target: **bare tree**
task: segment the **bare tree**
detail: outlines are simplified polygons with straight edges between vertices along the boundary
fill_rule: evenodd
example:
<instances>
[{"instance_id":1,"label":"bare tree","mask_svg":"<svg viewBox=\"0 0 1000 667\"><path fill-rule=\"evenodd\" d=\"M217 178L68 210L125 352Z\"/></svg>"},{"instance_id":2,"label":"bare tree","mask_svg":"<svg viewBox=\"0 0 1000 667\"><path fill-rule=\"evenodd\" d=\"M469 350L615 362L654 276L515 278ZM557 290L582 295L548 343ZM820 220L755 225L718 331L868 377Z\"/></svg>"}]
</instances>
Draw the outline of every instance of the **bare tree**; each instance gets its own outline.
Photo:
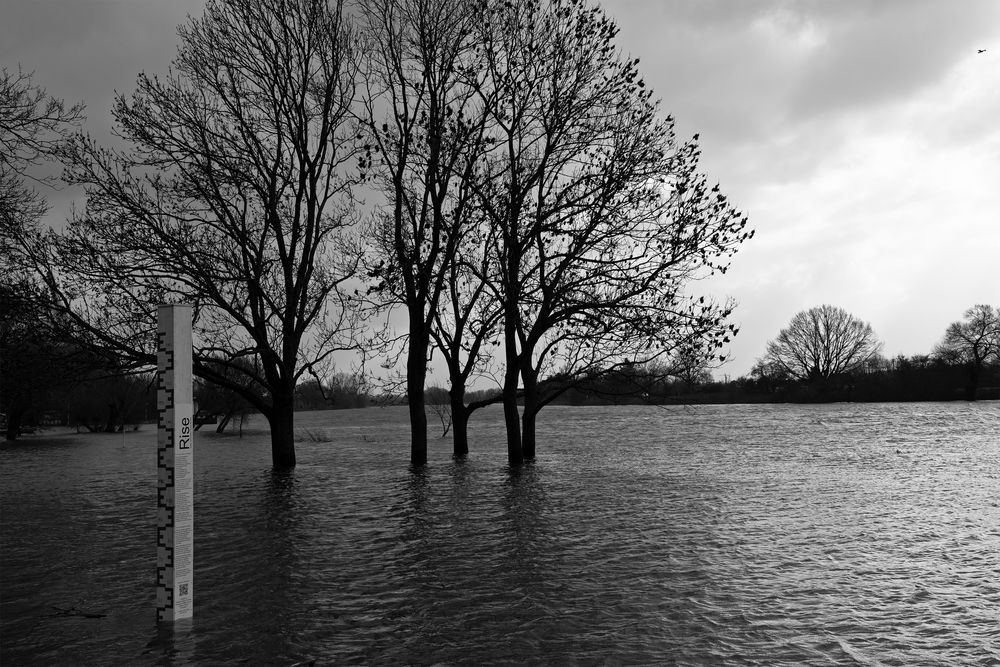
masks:
<instances>
[{"instance_id":1,"label":"bare tree","mask_svg":"<svg viewBox=\"0 0 1000 667\"><path fill-rule=\"evenodd\" d=\"M724 322L733 307L684 296L685 284L698 276L726 268L727 259L749 235L745 220L697 171L698 151L694 142L677 144L670 116L664 117L638 72L638 61L624 58L615 45L616 25L597 8L576 0L484 2L478 37L485 74L476 83L482 104L490 115L485 166L474 182L483 213L493 229L496 278L491 282L501 307L504 364L503 397L510 463L514 465L535 455L535 423L538 412L579 378L668 357L681 349L709 358L735 330ZM518 397L523 399L523 415L518 412Z\"/></svg>"},{"instance_id":2,"label":"bare tree","mask_svg":"<svg viewBox=\"0 0 1000 667\"><path fill-rule=\"evenodd\" d=\"M448 370L450 407L449 414L453 432L453 454L457 459L468 455L468 427L471 416L476 410L502 400L498 394L479 396L470 400L469 383L476 379L495 381L497 348L502 312L495 285L498 278L495 253L497 229L489 223L488 218L477 211L478 216L468 221L462 230L461 240L454 259L449 266L445 292L435 313L431 334L436 349L441 355Z\"/></svg>"},{"instance_id":3,"label":"bare tree","mask_svg":"<svg viewBox=\"0 0 1000 667\"><path fill-rule=\"evenodd\" d=\"M78 137L70 152L69 180L87 187L87 205L64 232L52 236L49 256L38 260L61 304L100 344L136 366L154 362L155 305L160 302L189 302L195 311L195 373L242 395L270 423L274 466L294 466L293 404L296 382L305 373L325 363L336 349L353 348L357 313L345 288L357 271L361 254L354 233L352 186L358 181L357 162L363 160L351 114L357 69L352 35L340 1L312 0L209 0L204 15L179 28L180 46L170 74L162 79L139 75L134 95L117 99L113 114L127 150L104 149L87 137Z\"/></svg>"},{"instance_id":4,"label":"bare tree","mask_svg":"<svg viewBox=\"0 0 1000 667\"><path fill-rule=\"evenodd\" d=\"M964 321L954 322L948 326L943 339L935 348L933 355L947 363L966 366L968 373L968 382L966 386L966 396L968 400L975 400L980 377L983 369L991 360L1000 361L1000 308L994 308L985 304L978 304L964 312Z\"/></svg>"},{"instance_id":5,"label":"bare tree","mask_svg":"<svg viewBox=\"0 0 1000 667\"><path fill-rule=\"evenodd\" d=\"M407 312L406 347L406 394L411 425L411 464L424 465L427 457L427 423L424 394L433 324L470 214L470 178L475 169L482 136L482 115L474 107L474 90L467 83L473 49L473 27L479 19L474 4L461 0L365 0L361 5L369 48L365 121L372 137L372 148L377 157L375 181L386 198L386 208L376 216L372 237L380 260L371 273L381 280L377 292L385 307L402 306Z\"/></svg>"},{"instance_id":6,"label":"bare tree","mask_svg":"<svg viewBox=\"0 0 1000 667\"><path fill-rule=\"evenodd\" d=\"M19 70L16 74L4 68L0 70L0 409L8 415L5 438L16 439L22 418L40 407L55 388L64 383L78 370L78 364L66 362L78 352L46 325L49 318L49 299L31 268L30 258L25 255L24 248L37 246L40 235L39 221L49 208L40 192L33 185L53 186L55 179L39 170L57 154L65 138L83 119L83 106L79 104L67 107L63 101L50 96L33 82L32 75Z\"/></svg>"},{"instance_id":7,"label":"bare tree","mask_svg":"<svg viewBox=\"0 0 1000 667\"><path fill-rule=\"evenodd\" d=\"M767 352L758 362L758 367L779 369L792 377L803 380L814 380L827 379L838 374L854 371L879 354L881 345L870 325L856 318L843 309L829 305L823 305L795 314L787 328L781 330L776 338L768 343Z\"/></svg>"}]
</instances>

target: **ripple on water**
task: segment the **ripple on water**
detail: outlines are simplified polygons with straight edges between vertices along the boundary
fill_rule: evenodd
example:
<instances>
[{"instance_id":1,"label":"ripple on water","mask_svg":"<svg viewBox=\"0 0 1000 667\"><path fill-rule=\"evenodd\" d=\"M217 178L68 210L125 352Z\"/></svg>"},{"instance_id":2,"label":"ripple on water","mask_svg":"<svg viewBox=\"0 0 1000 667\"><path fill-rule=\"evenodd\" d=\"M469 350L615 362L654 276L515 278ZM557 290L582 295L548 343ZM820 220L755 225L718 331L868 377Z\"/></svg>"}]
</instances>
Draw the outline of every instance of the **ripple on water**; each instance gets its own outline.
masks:
<instances>
[{"instance_id":1,"label":"ripple on water","mask_svg":"<svg viewBox=\"0 0 1000 667\"><path fill-rule=\"evenodd\" d=\"M301 414L300 465L288 475L269 472L266 434L250 431L243 439L206 434L197 440L196 615L191 626L157 632L152 612L155 435L149 431L112 437L67 435L0 448L0 615L3 663L236 664L442 663L803 664L987 664L998 661L1000 514L996 500L1000 466L1000 405L988 404L550 408L542 416L538 462L512 474L506 467L499 410L474 418L472 456L465 464L449 461L450 439L432 441L431 466L410 473L404 410L373 410Z\"/></svg>"}]
</instances>

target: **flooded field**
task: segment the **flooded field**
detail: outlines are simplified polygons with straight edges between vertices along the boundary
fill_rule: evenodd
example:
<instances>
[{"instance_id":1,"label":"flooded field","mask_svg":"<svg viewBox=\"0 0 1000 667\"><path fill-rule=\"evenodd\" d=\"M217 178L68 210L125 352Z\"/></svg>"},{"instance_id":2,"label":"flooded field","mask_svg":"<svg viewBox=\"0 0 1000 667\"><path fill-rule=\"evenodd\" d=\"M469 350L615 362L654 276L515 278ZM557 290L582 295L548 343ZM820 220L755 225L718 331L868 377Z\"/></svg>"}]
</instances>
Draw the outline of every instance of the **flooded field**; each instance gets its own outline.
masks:
<instances>
[{"instance_id":1,"label":"flooded field","mask_svg":"<svg viewBox=\"0 0 1000 667\"><path fill-rule=\"evenodd\" d=\"M1000 403L970 404L550 408L541 414L537 462L513 473L507 469L500 410L474 415L470 459L460 464L450 460L451 439L432 439L429 467L417 474L409 470L405 408L303 413L297 422L299 466L290 474L271 473L268 437L254 422L242 438L199 433L196 446L195 608L193 621L168 633L155 625L155 428L122 435L44 434L0 447L0 664L103 664L463 664L1000 665Z\"/></svg>"}]
</instances>

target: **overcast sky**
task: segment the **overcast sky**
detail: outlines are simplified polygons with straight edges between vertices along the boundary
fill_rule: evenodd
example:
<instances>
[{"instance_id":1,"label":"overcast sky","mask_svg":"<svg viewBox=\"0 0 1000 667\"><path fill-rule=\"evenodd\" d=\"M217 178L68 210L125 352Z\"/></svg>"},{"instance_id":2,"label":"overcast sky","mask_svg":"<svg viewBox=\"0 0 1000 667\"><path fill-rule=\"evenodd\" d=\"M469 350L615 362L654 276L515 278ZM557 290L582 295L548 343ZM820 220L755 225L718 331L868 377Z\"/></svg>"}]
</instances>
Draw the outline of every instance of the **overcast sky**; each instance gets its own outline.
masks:
<instances>
[{"instance_id":1,"label":"overcast sky","mask_svg":"<svg viewBox=\"0 0 1000 667\"><path fill-rule=\"evenodd\" d=\"M676 120L680 137L700 133L704 170L749 217L757 235L738 254L728 275L699 287L720 299L730 295L740 303L734 318L742 327L724 371L734 377L748 372L767 344L796 312L827 302L871 323L889 355L928 353L950 323L976 302L1000 306L1000 2L991 0L606 0L602 6L619 21L621 48L640 59L645 78ZM202 0L0 0L0 63L10 69L20 65L54 96L87 103L88 132L107 137L113 91L130 92L138 72L164 72L176 51L176 25L205 6ZM53 196L55 214L65 216L67 193Z\"/></svg>"}]
</instances>

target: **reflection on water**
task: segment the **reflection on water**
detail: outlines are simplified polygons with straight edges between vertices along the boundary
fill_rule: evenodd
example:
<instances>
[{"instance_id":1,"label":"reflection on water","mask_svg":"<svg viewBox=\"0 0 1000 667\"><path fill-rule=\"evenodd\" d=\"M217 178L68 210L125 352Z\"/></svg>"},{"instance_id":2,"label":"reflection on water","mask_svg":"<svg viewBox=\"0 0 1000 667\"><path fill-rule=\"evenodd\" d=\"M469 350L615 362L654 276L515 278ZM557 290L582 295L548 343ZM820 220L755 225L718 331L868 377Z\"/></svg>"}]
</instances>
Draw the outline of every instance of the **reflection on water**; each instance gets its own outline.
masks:
<instances>
[{"instance_id":1,"label":"reflection on water","mask_svg":"<svg viewBox=\"0 0 1000 667\"><path fill-rule=\"evenodd\" d=\"M474 419L470 459L451 461L449 440L434 441L430 467L410 471L404 409L301 414L298 426L331 442L299 442L301 464L291 473L272 473L265 433L238 438L206 434L196 442L195 615L189 626L155 627L155 432L109 436L65 434L0 447L0 662L7 664L431 664L435 663L814 664L995 664L1000 661L1000 436L1000 404L787 406L710 406L694 408L551 408L540 427L540 460L517 471L507 469L500 410Z\"/></svg>"}]
</instances>

